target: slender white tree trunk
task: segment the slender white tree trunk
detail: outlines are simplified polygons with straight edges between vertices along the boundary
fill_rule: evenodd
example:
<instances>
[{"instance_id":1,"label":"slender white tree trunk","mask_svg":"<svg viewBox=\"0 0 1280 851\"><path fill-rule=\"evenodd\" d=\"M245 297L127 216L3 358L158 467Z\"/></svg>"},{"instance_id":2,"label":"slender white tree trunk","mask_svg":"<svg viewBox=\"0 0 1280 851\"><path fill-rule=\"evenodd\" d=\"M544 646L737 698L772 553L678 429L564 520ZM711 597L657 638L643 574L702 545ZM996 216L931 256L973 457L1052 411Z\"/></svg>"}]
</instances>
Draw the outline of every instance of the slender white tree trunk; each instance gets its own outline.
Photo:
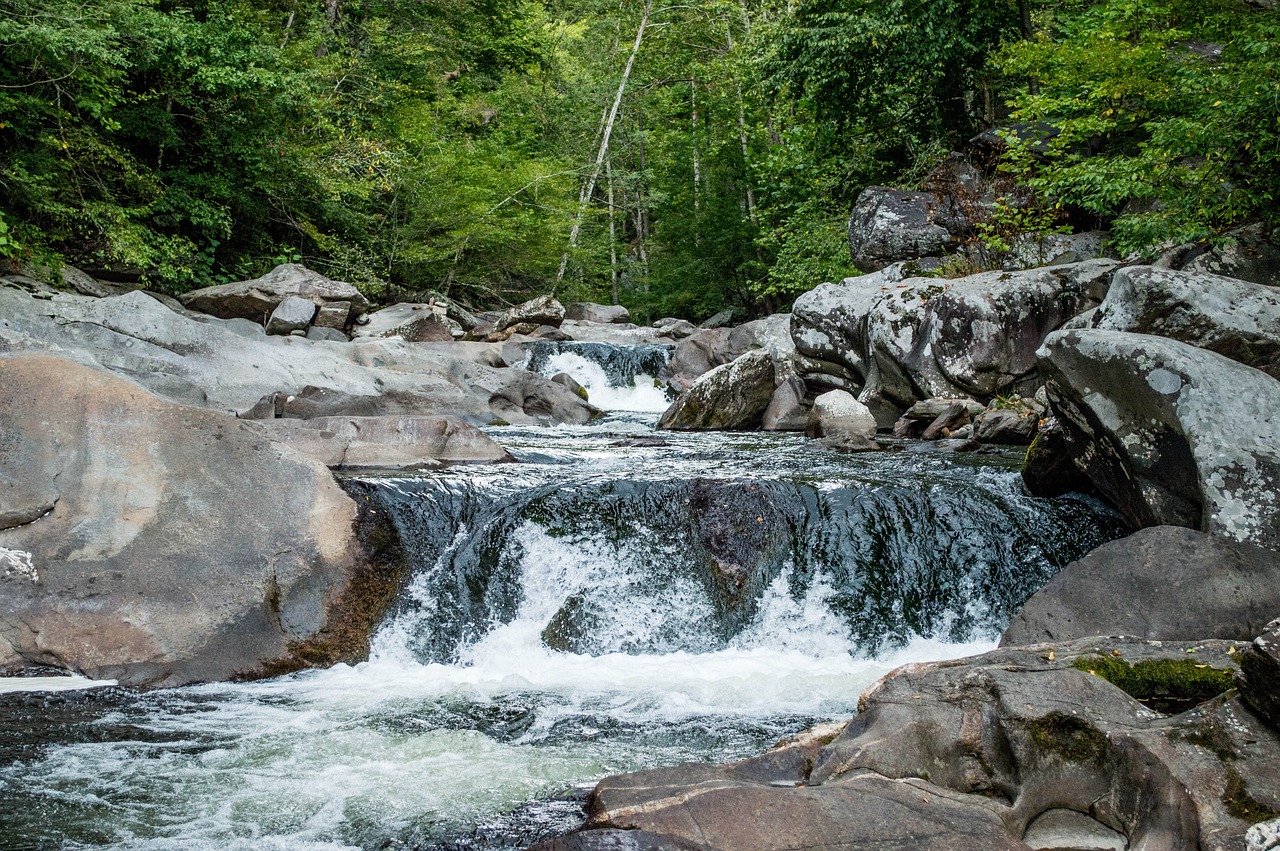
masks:
<instances>
[{"instance_id":1,"label":"slender white tree trunk","mask_svg":"<svg viewBox=\"0 0 1280 851\"><path fill-rule=\"evenodd\" d=\"M611 136L621 105L628 81L641 46L643 38L652 10L653 0L646 0L631 52L625 67L607 120L598 151L588 182L580 196L579 209L570 234L568 248L563 254L556 277L557 282L563 280L571 251L576 248L584 218L608 152Z\"/></svg>"},{"instance_id":2,"label":"slender white tree trunk","mask_svg":"<svg viewBox=\"0 0 1280 851\"><path fill-rule=\"evenodd\" d=\"M609 222L612 301L614 305L620 304L620 290L615 212L615 198L611 164L611 157L606 162L607 195Z\"/></svg>"}]
</instances>

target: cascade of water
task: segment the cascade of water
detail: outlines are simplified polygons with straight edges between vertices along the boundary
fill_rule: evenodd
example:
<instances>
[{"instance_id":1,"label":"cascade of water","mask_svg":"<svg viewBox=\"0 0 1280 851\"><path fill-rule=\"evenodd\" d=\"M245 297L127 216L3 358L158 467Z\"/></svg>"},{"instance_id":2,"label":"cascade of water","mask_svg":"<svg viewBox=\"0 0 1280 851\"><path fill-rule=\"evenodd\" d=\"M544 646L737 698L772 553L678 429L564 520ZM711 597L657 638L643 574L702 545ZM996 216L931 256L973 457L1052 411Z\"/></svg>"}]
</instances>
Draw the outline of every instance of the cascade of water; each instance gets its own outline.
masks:
<instances>
[{"instance_id":1,"label":"cascade of water","mask_svg":"<svg viewBox=\"0 0 1280 851\"><path fill-rule=\"evenodd\" d=\"M531 344L523 367L548 377L561 373L568 374L588 391L589 401L603 410L616 411L659 412L666 410L671 401L666 390L656 382L656 377L670 358L672 347L661 345L626 346L600 343L570 342L540 342Z\"/></svg>"}]
</instances>

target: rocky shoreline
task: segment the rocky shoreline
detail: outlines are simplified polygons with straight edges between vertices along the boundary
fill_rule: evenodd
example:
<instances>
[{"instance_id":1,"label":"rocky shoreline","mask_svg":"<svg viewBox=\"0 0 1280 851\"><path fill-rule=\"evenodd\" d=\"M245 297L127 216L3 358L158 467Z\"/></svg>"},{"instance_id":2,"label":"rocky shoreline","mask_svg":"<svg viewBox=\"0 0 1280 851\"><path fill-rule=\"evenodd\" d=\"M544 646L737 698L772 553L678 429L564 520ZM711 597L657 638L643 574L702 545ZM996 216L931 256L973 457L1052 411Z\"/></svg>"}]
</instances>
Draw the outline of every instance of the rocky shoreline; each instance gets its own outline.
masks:
<instances>
[{"instance_id":1,"label":"rocky shoreline","mask_svg":"<svg viewBox=\"0 0 1280 851\"><path fill-rule=\"evenodd\" d=\"M536 299L500 314L478 315L442 300L372 312L356 290L296 266L173 301L141 292L70 295L23 274L0 278L0 618L0 668L57 667L144 688L260 676L363 658L372 629L405 577L394 534L335 481L329 470L504 462L511 456L477 426L531 423L585 424L602 415L568 376L545 377L522 367L532 344L569 341L670 346L672 356L659 377L675 399L660 428L806 431L816 452L890 451L913 439L964 452L990 445L1030 445L1023 477L1037 495L1089 489L1117 508L1138 532L1069 566L1016 615L999 650L974 659L901 668L863 694L858 716L838 729L814 731L743 764L674 768L604 779L592 795L588 825L546 849L1021 848L1272 848L1280 805L1280 385L1280 290L1266 283L1076 255L1076 262L948 279L916 276L921 258L896 259L891 246L862 254L884 269L805 293L788 313L734 327L698 327L671 319L640 329L619 309ZM67 283L86 293L98 285L68 273Z\"/></svg>"}]
</instances>

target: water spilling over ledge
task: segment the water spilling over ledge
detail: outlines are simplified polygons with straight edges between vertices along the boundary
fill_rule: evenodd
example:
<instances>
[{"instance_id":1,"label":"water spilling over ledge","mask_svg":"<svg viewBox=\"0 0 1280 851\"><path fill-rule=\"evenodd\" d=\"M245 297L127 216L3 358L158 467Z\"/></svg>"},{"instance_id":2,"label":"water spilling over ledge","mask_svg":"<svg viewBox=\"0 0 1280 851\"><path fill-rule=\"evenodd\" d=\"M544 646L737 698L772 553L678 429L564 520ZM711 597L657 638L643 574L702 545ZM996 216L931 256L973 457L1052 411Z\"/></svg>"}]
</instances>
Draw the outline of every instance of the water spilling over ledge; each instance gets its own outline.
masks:
<instances>
[{"instance_id":1,"label":"water spilling over ledge","mask_svg":"<svg viewBox=\"0 0 1280 851\"><path fill-rule=\"evenodd\" d=\"M1013 457L903 452L853 456L809 451L796 436L749 434L655 434L651 415L622 412L590 427L500 429L493 433L520 461L491 467L459 467L415 477L350 479L347 490L394 526L409 555L410 579L375 637L370 661L253 683L198 686L139 695L122 689L0 696L0 818L13 845L156 849L519 848L577 825L582 791L602 775L658 765L743 758L806 726L852 714L859 692L899 663L965 655L989 648L1010 612L1060 567L1123 530L1117 515L1084 498L1032 499L1022 490ZM639 393L665 351L609 367L609 352L547 350L543 369L591 366L593 395L608 386Z\"/></svg>"}]
</instances>

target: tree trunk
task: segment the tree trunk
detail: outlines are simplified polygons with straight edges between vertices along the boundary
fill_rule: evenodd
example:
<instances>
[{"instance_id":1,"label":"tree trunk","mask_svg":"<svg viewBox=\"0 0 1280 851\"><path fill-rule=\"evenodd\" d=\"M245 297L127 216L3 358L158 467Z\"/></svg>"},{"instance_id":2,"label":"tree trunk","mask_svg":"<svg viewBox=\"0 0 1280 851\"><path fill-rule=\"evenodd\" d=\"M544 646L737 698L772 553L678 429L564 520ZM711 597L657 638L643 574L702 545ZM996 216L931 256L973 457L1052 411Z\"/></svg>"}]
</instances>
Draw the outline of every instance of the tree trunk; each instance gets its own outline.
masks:
<instances>
[{"instance_id":1,"label":"tree trunk","mask_svg":"<svg viewBox=\"0 0 1280 851\"><path fill-rule=\"evenodd\" d=\"M617 306L620 302L620 291L615 212L615 198L613 178L610 158L606 160L606 172L610 246L612 303Z\"/></svg>"},{"instance_id":2,"label":"tree trunk","mask_svg":"<svg viewBox=\"0 0 1280 851\"><path fill-rule=\"evenodd\" d=\"M563 254L556 277L557 283L563 280L571 252L577 245L585 215L607 155L611 136L631 72L642 43L643 38L652 10L653 0L646 0L632 49L622 75L605 127L596 158L586 187L580 197L579 209L571 231L567 250Z\"/></svg>"}]
</instances>

